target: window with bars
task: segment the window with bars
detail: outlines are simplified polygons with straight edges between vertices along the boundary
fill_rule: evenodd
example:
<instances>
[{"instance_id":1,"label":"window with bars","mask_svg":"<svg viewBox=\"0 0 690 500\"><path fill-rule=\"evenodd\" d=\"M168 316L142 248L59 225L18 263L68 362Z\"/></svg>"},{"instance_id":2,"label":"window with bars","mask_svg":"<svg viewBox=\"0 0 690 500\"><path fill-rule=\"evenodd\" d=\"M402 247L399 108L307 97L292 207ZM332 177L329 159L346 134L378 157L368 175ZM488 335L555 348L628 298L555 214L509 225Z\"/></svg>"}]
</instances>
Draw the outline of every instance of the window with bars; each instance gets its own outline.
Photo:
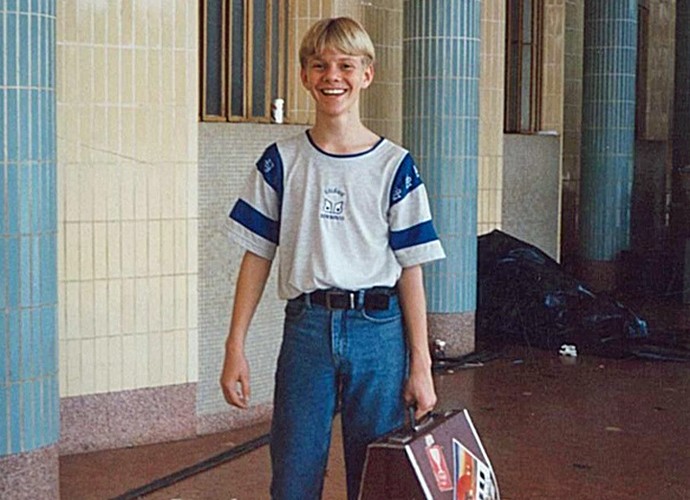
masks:
<instances>
[{"instance_id":1,"label":"window with bars","mask_svg":"<svg viewBox=\"0 0 690 500\"><path fill-rule=\"evenodd\" d=\"M274 98L284 98L287 51L286 37L287 0L201 0L201 120L206 121L269 121L271 103Z\"/></svg>"},{"instance_id":2,"label":"window with bars","mask_svg":"<svg viewBox=\"0 0 690 500\"><path fill-rule=\"evenodd\" d=\"M541 119L541 96L543 33L543 15L544 11L543 0L507 0L506 41L505 115L504 130L508 133L531 133L539 130Z\"/></svg>"}]
</instances>

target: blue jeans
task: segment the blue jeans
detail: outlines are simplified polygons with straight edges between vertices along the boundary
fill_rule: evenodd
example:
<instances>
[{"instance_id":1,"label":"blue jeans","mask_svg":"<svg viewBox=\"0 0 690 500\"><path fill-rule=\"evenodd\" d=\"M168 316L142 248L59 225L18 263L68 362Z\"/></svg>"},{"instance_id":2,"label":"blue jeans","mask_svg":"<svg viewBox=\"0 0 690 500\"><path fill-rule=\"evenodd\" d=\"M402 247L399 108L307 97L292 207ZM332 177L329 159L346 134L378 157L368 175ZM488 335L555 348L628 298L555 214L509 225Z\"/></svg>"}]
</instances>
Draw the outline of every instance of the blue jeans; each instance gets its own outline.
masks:
<instances>
[{"instance_id":1,"label":"blue jeans","mask_svg":"<svg viewBox=\"0 0 690 500\"><path fill-rule=\"evenodd\" d=\"M288 301L282 342L275 381L274 412L271 431L272 498L280 500L308 500L321 498L328 456L333 418L337 409L341 411L342 428L348 495L349 499L357 499L368 443L403 425L405 408L403 397L408 355L400 307L396 296L391 298L389 310L378 311L352 310L333 310L299 299Z\"/></svg>"}]
</instances>

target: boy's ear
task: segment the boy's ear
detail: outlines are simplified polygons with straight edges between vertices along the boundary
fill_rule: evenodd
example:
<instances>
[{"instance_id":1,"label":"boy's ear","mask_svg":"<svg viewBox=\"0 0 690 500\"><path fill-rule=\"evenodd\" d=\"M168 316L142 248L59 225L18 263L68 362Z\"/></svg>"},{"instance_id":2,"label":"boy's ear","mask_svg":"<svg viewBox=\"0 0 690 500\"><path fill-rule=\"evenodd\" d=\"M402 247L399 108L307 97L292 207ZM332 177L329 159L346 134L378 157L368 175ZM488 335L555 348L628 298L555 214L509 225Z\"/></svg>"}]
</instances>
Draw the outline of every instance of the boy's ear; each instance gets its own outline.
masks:
<instances>
[{"instance_id":1,"label":"boy's ear","mask_svg":"<svg viewBox=\"0 0 690 500\"><path fill-rule=\"evenodd\" d=\"M308 90L310 90L308 86L308 80L306 68L302 67L300 69L300 78L303 86Z\"/></svg>"},{"instance_id":2,"label":"boy's ear","mask_svg":"<svg viewBox=\"0 0 690 500\"><path fill-rule=\"evenodd\" d=\"M373 63L369 63L364 69L363 80L362 88L368 88L371 84L373 80L375 72Z\"/></svg>"}]
</instances>

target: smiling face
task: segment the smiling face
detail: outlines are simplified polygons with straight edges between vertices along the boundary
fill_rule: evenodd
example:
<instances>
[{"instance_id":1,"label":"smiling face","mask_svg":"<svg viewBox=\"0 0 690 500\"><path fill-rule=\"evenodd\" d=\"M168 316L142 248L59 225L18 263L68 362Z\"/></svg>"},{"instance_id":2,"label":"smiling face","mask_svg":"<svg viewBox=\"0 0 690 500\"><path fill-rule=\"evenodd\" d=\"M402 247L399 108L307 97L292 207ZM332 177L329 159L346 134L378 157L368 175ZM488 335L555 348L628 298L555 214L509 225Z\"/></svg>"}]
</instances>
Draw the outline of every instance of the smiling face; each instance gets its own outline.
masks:
<instances>
[{"instance_id":1,"label":"smiling face","mask_svg":"<svg viewBox=\"0 0 690 500\"><path fill-rule=\"evenodd\" d=\"M367 88L371 83L374 73L373 65L375 58L374 46L366 30L355 20L347 17L326 18L317 22L308 30L302 41L299 52L302 83L316 101L317 121L321 118L350 118L359 119L359 96L361 89Z\"/></svg>"},{"instance_id":2,"label":"smiling face","mask_svg":"<svg viewBox=\"0 0 690 500\"><path fill-rule=\"evenodd\" d=\"M358 117L360 91L371 84L374 72L372 65L367 62L363 56L350 55L342 53L335 49L328 49L309 57L301 71L301 77L303 85L311 94L316 104L317 115L340 116L355 113Z\"/></svg>"}]
</instances>

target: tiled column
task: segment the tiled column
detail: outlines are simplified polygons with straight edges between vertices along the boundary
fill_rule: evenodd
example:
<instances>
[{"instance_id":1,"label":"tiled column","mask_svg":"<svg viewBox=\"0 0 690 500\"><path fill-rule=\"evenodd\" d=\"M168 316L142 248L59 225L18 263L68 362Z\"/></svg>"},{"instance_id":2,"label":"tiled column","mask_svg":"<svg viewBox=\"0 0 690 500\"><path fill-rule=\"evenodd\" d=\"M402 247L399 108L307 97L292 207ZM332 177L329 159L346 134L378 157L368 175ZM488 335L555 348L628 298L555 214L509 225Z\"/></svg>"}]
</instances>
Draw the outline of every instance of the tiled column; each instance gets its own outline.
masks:
<instances>
[{"instance_id":1,"label":"tiled column","mask_svg":"<svg viewBox=\"0 0 690 500\"><path fill-rule=\"evenodd\" d=\"M676 7L676 37L675 76L673 139L673 184L671 221L675 238L682 241L678 243L684 247L684 240L690 236L690 67L690 0L677 0Z\"/></svg>"},{"instance_id":2,"label":"tiled column","mask_svg":"<svg viewBox=\"0 0 690 500\"><path fill-rule=\"evenodd\" d=\"M56 177L54 64L55 58L55 1L22 2L8 0L0 3L0 491L14 499L59 498L57 442L59 435L59 417L56 336L57 278L56 273Z\"/></svg>"},{"instance_id":3,"label":"tiled column","mask_svg":"<svg viewBox=\"0 0 690 500\"><path fill-rule=\"evenodd\" d=\"M435 223L448 258L425 267L425 283L428 301L430 334L432 338L446 340L446 355L457 355L473 351L476 302L478 136L479 128L479 74L480 0L409 0L404 2L403 55L403 142L416 159L428 190Z\"/></svg>"},{"instance_id":4,"label":"tiled column","mask_svg":"<svg viewBox=\"0 0 690 500\"><path fill-rule=\"evenodd\" d=\"M586 0L585 6L582 144L581 201L581 221L580 226L583 278L595 288L609 291L616 285L616 259L621 251L628 249L630 236L630 214L634 159L636 48L637 18L637 0Z\"/></svg>"}]
</instances>

